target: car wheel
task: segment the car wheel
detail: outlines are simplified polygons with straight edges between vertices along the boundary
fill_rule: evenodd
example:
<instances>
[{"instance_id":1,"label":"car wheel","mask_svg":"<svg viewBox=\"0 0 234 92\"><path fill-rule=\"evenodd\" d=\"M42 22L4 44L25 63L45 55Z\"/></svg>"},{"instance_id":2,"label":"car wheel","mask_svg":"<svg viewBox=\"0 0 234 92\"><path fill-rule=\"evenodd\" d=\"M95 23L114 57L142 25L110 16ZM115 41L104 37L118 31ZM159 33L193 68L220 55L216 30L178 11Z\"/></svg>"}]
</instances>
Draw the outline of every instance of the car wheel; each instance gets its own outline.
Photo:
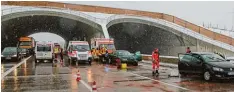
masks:
<instances>
[{"instance_id":1,"label":"car wheel","mask_svg":"<svg viewBox=\"0 0 234 92\"><path fill-rule=\"evenodd\" d=\"M111 59L109 57L108 62L110 64L112 64Z\"/></svg>"},{"instance_id":2,"label":"car wheel","mask_svg":"<svg viewBox=\"0 0 234 92\"><path fill-rule=\"evenodd\" d=\"M181 73L180 71L179 75L180 73L180 77L186 77L188 75L185 73Z\"/></svg>"},{"instance_id":3,"label":"car wheel","mask_svg":"<svg viewBox=\"0 0 234 92\"><path fill-rule=\"evenodd\" d=\"M208 81L212 80L212 76L209 71L205 71L203 75L204 80Z\"/></svg>"},{"instance_id":4,"label":"car wheel","mask_svg":"<svg viewBox=\"0 0 234 92\"><path fill-rule=\"evenodd\" d=\"M138 66L138 62L136 62L135 61L134 66Z\"/></svg>"}]
</instances>

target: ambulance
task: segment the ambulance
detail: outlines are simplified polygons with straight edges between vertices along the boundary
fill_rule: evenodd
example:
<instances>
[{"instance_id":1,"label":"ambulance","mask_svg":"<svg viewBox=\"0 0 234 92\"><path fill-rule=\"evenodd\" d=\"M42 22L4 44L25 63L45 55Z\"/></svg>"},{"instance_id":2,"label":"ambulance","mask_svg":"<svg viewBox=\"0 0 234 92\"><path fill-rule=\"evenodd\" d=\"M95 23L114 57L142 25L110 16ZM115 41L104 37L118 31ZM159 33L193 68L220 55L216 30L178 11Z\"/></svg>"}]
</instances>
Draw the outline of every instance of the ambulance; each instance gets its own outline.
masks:
<instances>
[{"instance_id":1,"label":"ambulance","mask_svg":"<svg viewBox=\"0 0 234 92\"><path fill-rule=\"evenodd\" d=\"M89 44L87 41L69 41L67 48L68 57L69 57L70 64L74 62L79 63L84 63L88 62L91 66L92 58L92 57Z\"/></svg>"},{"instance_id":2,"label":"ambulance","mask_svg":"<svg viewBox=\"0 0 234 92\"><path fill-rule=\"evenodd\" d=\"M110 53L111 53L116 50L114 44L114 39L112 38L107 39L109 38L94 38L92 39L91 40L91 48L97 48L106 47L106 48L109 54Z\"/></svg>"},{"instance_id":3,"label":"ambulance","mask_svg":"<svg viewBox=\"0 0 234 92\"><path fill-rule=\"evenodd\" d=\"M54 43L50 42L40 41L42 42L37 42L36 44L35 51L36 59L35 63L38 63L36 62L47 60L51 62L53 61L53 44Z\"/></svg>"}]
</instances>

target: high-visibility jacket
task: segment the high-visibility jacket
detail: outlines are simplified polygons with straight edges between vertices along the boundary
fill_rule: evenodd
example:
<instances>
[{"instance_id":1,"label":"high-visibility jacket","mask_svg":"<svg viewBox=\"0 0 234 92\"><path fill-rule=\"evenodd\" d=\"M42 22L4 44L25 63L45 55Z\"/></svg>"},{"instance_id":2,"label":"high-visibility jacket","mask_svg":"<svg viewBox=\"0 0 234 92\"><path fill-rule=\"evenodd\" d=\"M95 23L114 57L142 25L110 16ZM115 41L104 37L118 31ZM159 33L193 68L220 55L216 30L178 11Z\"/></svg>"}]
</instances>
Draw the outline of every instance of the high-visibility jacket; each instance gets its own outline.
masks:
<instances>
[{"instance_id":1,"label":"high-visibility jacket","mask_svg":"<svg viewBox=\"0 0 234 92\"><path fill-rule=\"evenodd\" d=\"M96 50L96 55L101 55L100 50Z\"/></svg>"},{"instance_id":2,"label":"high-visibility jacket","mask_svg":"<svg viewBox=\"0 0 234 92\"><path fill-rule=\"evenodd\" d=\"M93 49L92 51L92 55L96 55L96 49Z\"/></svg>"},{"instance_id":3,"label":"high-visibility jacket","mask_svg":"<svg viewBox=\"0 0 234 92\"><path fill-rule=\"evenodd\" d=\"M101 50L101 54L106 54L106 48L102 48Z\"/></svg>"},{"instance_id":4,"label":"high-visibility jacket","mask_svg":"<svg viewBox=\"0 0 234 92\"><path fill-rule=\"evenodd\" d=\"M54 48L54 53L59 53L60 51L58 47Z\"/></svg>"}]
</instances>

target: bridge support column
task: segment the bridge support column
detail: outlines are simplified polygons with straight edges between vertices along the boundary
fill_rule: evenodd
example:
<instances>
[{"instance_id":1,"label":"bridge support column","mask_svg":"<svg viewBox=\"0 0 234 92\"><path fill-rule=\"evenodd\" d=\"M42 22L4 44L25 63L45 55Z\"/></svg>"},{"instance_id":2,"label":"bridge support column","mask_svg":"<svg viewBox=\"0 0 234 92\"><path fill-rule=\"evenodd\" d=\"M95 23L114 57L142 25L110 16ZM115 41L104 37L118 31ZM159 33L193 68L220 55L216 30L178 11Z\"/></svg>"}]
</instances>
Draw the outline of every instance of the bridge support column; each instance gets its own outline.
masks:
<instances>
[{"instance_id":1,"label":"bridge support column","mask_svg":"<svg viewBox=\"0 0 234 92\"><path fill-rule=\"evenodd\" d=\"M109 35L106 25L107 24L101 24L103 33L105 38L110 38Z\"/></svg>"},{"instance_id":2,"label":"bridge support column","mask_svg":"<svg viewBox=\"0 0 234 92\"><path fill-rule=\"evenodd\" d=\"M200 50L200 46L199 48L200 44L199 46L199 41L200 40L196 39L196 48L198 53Z\"/></svg>"}]
</instances>

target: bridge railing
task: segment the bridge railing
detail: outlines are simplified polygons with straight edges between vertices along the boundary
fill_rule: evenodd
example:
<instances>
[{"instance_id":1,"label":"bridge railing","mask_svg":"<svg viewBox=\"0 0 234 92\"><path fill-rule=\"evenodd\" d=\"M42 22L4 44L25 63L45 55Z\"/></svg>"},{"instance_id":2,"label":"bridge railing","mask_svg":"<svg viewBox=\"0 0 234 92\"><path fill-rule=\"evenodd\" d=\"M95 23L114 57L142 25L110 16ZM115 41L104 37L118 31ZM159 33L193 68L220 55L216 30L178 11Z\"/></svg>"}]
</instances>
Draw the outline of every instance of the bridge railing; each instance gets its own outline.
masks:
<instances>
[{"instance_id":1,"label":"bridge railing","mask_svg":"<svg viewBox=\"0 0 234 92\"><path fill-rule=\"evenodd\" d=\"M2 15L1 13L2 17L4 15L11 14L12 12L17 13L17 12L32 11L53 11L65 13L76 15L81 16L79 17L83 17L89 20L93 21L97 23L97 22L100 23L100 22L102 23L104 22L105 24L106 20L107 19L97 18L88 14L83 13L79 11L70 10L69 8L60 8L56 7L40 6L34 7L30 6L26 6L22 7L23 6L17 6L19 7L15 7L3 9L0 11L2 11Z\"/></svg>"}]
</instances>

